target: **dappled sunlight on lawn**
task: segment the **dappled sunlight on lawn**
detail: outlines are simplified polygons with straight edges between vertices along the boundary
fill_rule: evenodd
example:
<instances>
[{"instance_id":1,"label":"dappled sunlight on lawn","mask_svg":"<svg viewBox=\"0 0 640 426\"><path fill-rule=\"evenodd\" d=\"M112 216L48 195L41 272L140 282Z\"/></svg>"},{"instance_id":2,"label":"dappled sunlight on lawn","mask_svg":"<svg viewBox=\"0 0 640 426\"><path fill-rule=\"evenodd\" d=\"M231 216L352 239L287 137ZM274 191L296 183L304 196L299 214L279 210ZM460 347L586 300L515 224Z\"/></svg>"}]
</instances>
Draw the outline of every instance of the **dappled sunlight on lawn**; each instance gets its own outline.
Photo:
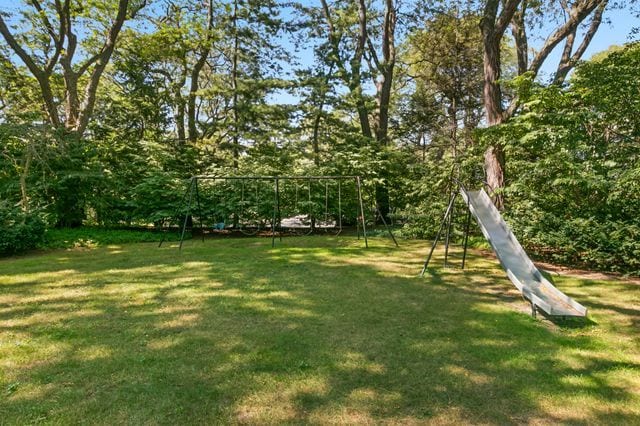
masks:
<instances>
[{"instance_id":1,"label":"dappled sunlight on lawn","mask_svg":"<svg viewBox=\"0 0 640 426\"><path fill-rule=\"evenodd\" d=\"M465 271L458 269L462 251L452 251L451 268L442 269L443 253L438 250L424 278L418 276L429 242L403 242L398 250L383 239L372 239L369 251L356 238L287 238L273 250L268 239L189 241L181 253L169 246L158 249L150 243L65 253L62 264L58 252L0 262L0 394L0 415L11 423L73 423L82 420L108 419L110 423L424 423L473 423L640 422L640 352L637 328L638 288L622 281L598 282L555 276L556 284L587 305L596 321L575 328L529 317L527 306L494 260L470 250Z\"/></svg>"},{"instance_id":2,"label":"dappled sunlight on lawn","mask_svg":"<svg viewBox=\"0 0 640 426\"><path fill-rule=\"evenodd\" d=\"M3 286L30 284L28 285L39 284L43 284L47 283L55 286L61 279L78 273L79 271L72 269L65 269L61 270L21 274L16 274L3 276L0 282Z\"/></svg>"},{"instance_id":3,"label":"dappled sunlight on lawn","mask_svg":"<svg viewBox=\"0 0 640 426\"><path fill-rule=\"evenodd\" d=\"M347 352L342 357L342 359L336 362L336 367L343 370L350 371L360 370L369 374L383 374L385 369L383 364L369 360L363 354L354 352Z\"/></svg>"}]
</instances>

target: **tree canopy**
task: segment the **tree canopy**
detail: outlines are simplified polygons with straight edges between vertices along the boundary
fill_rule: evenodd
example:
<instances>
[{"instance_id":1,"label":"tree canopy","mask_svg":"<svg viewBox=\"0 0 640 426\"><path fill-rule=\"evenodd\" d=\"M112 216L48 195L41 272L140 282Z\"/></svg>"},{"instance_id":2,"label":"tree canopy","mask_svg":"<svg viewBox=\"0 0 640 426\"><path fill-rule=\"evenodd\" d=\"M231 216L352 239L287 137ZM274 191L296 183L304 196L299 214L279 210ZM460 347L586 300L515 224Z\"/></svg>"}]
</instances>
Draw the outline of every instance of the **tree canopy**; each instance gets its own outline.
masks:
<instances>
[{"instance_id":1,"label":"tree canopy","mask_svg":"<svg viewBox=\"0 0 640 426\"><path fill-rule=\"evenodd\" d=\"M522 0L465 2L330 0L290 2L242 0L27 0L0 13L0 207L5 223L23 223L33 216L47 226L114 225L160 225L176 211L185 179L196 174L358 174L365 178L367 198L389 219L398 220L407 236L429 236L438 222L452 175L472 186L486 185L517 229L543 254L550 253L564 261L593 259L602 269L639 270L629 259L637 257L638 163L638 44L620 46L584 63L583 57L612 5L605 0L579 0L547 3ZM554 70L548 82L541 78L541 69ZM560 53L556 64L549 65L554 49Z\"/></svg>"}]
</instances>

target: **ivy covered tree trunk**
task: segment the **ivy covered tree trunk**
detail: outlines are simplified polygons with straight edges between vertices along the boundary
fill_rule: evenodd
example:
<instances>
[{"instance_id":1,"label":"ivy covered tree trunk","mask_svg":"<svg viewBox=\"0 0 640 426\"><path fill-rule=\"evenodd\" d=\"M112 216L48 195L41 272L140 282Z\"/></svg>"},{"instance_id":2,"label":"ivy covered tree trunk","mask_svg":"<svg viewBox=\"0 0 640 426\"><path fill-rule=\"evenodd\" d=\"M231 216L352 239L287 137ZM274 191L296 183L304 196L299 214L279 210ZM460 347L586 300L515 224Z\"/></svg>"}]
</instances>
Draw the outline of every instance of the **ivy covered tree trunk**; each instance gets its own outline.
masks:
<instances>
[{"instance_id":1,"label":"ivy covered tree trunk","mask_svg":"<svg viewBox=\"0 0 640 426\"><path fill-rule=\"evenodd\" d=\"M491 193L492 198L496 207L501 210L504 206L504 199L502 193L496 192L503 188L504 188L505 178L505 155L503 147L498 143L487 148L484 155L484 165L486 176L486 183Z\"/></svg>"},{"instance_id":2,"label":"ivy covered tree trunk","mask_svg":"<svg viewBox=\"0 0 640 426\"><path fill-rule=\"evenodd\" d=\"M500 42L495 40L485 40L484 47L484 74L485 78L484 89L484 103L487 121L488 126L493 126L501 124L504 119L504 112L502 108L502 95L499 83L500 77L500 59L499 54ZM498 143L492 143L485 152L484 157L484 166L486 178L486 182L489 192L496 207L501 210L504 206L504 199L500 191L504 186L505 178L505 157L504 148Z\"/></svg>"},{"instance_id":3,"label":"ivy covered tree trunk","mask_svg":"<svg viewBox=\"0 0 640 426\"><path fill-rule=\"evenodd\" d=\"M502 105L503 98L500 83L501 72L500 55L500 48L505 31L511 22L521 0L508 0L501 4L500 0L487 0L480 25L483 41L484 81L483 100L488 127L501 124L505 118L505 112ZM505 156L503 147L497 143L492 143L484 153L484 166L489 193L498 209L502 209L504 205L503 194L499 191L504 187L505 177ZM502 6L499 15L497 9Z\"/></svg>"}]
</instances>

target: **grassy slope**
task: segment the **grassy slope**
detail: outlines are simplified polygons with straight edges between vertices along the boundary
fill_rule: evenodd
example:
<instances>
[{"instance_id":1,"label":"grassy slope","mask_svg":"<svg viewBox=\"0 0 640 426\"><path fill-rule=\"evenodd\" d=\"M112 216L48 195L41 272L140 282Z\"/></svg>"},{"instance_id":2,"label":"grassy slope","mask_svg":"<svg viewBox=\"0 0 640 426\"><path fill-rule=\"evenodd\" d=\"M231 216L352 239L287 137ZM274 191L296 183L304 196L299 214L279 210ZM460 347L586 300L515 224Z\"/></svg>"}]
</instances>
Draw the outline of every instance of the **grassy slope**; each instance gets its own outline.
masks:
<instances>
[{"instance_id":1,"label":"grassy slope","mask_svg":"<svg viewBox=\"0 0 640 426\"><path fill-rule=\"evenodd\" d=\"M557 327L524 314L528 310L494 261L472 254L467 271L436 269L424 279L416 277L427 243L405 241L399 251L377 238L366 252L353 238L308 237L286 240L273 250L268 239L213 240L187 243L181 255L173 246L159 249L153 244L135 244L86 250L61 251L0 261L0 422L168 424L226 422L249 423L315 422L366 423L371 422L506 423L539 422L640 423L640 286L622 281L591 281L554 276L557 285L590 308L592 322L581 328Z\"/></svg>"}]
</instances>

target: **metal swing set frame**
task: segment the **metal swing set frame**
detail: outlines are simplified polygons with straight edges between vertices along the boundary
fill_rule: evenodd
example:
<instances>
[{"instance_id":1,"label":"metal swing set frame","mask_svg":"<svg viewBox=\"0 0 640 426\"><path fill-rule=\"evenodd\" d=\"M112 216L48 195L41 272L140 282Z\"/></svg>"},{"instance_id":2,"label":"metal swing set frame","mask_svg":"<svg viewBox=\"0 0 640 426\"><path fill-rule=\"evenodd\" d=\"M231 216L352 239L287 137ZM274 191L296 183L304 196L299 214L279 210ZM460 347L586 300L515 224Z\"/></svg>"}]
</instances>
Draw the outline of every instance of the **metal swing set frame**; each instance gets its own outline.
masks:
<instances>
[{"instance_id":1,"label":"metal swing set frame","mask_svg":"<svg viewBox=\"0 0 640 426\"><path fill-rule=\"evenodd\" d=\"M273 182L273 211L270 224L271 232L272 247L275 247L276 236L282 241L283 228L282 224L280 196L281 190L281 182L292 181L296 183L296 200L297 202L298 184L299 180L308 182L309 199L311 199L311 181L325 181L325 216L328 216L328 181L338 181L338 213L336 222L339 235L342 230L342 182L351 180L355 183L359 216L356 220L357 238L363 237L366 249L369 247L367 233L362 194L362 184L359 176L224 176L196 175L191 178L176 213L171 219L169 225L170 229L174 218L178 218L179 212L186 203L186 208L180 232L179 250L182 249L187 227L193 206L197 209L198 223L203 243L205 236L199 186L198 182L202 180L213 181L243 181L243 196L244 194L244 181L260 181ZM377 217L381 218L386 230L396 246L398 246L396 239L383 216L376 207ZM165 231L159 244L159 248L167 238Z\"/></svg>"}]
</instances>

